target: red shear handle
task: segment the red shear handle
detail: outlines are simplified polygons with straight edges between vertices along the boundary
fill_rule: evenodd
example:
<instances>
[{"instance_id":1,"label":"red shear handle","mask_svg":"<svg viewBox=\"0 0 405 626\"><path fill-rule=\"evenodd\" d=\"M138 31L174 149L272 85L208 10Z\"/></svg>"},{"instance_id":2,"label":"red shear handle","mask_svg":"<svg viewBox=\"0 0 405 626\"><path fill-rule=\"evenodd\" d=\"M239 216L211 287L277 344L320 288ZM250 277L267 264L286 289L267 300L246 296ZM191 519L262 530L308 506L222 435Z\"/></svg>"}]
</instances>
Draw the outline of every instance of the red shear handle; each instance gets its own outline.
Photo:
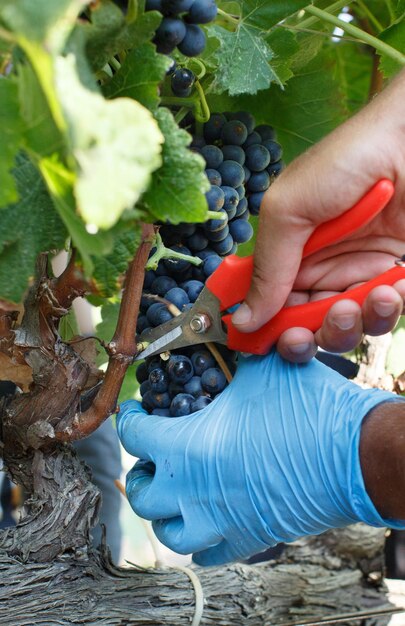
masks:
<instances>
[{"instance_id":1,"label":"red shear handle","mask_svg":"<svg viewBox=\"0 0 405 626\"><path fill-rule=\"evenodd\" d=\"M343 299L351 299L362 305L366 297L373 288L380 285L391 285L400 280L405 278L405 267L396 266L364 284L349 291L321 300L310 303L284 308L266 324L256 332L248 333L240 333L232 324L230 315L225 315L222 319L227 326L228 336L227 346L231 349L254 354L266 354L284 331L292 327L304 327L314 332L320 328L326 315L332 304Z\"/></svg>"},{"instance_id":2,"label":"red shear handle","mask_svg":"<svg viewBox=\"0 0 405 626\"><path fill-rule=\"evenodd\" d=\"M318 226L305 245L303 252L303 258L313 253L344 238L369 222L387 205L394 192L393 183L387 179L382 179L355 205L339 217ZM206 281L206 287L220 300L220 310L223 311L243 301L249 290L253 271L253 256L241 258L234 255L227 256L219 267Z\"/></svg>"}]
</instances>

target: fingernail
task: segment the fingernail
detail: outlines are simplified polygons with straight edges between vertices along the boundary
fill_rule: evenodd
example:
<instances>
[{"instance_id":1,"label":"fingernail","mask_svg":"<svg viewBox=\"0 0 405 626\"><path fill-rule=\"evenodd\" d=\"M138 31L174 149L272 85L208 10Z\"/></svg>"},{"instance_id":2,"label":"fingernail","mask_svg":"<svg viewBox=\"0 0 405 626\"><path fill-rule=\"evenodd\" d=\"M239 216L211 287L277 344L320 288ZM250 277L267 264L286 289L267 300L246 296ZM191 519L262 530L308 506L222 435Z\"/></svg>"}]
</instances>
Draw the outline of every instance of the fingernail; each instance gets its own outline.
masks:
<instances>
[{"instance_id":1,"label":"fingernail","mask_svg":"<svg viewBox=\"0 0 405 626\"><path fill-rule=\"evenodd\" d=\"M373 307L376 313L381 317L388 317L393 314L396 308L396 304L392 303L384 302L376 302Z\"/></svg>"},{"instance_id":2,"label":"fingernail","mask_svg":"<svg viewBox=\"0 0 405 626\"><path fill-rule=\"evenodd\" d=\"M294 354L302 354L306 352L310 349L310 345L309 341L304 343L300 343L294 344L289 345L289 351Z\"/></svg>"},{"instance_id":3,"label":"fingernail","mask_svg":"<svg viewBox=\"0 0 405 626\"><path fill-rule=\"evenodd\" d=\"M246 324L251 321L252 315L251 309L246 303L242 303L235 312L232 317L232 323L236 325L241 325Z\"/></svg>"},{"instance_id":4,"label":"fingernail","mask_svg":"<svg viewBox=\"0 0 405 626\"><path fill-rule=\"evenodd\" d=\"M354 315L350 314L347 314L343 315L338 315L333 318L333 322L339 329L344 331L349 330L354 327L356 321L356 317Z\"/></svg>"}]
</instances>

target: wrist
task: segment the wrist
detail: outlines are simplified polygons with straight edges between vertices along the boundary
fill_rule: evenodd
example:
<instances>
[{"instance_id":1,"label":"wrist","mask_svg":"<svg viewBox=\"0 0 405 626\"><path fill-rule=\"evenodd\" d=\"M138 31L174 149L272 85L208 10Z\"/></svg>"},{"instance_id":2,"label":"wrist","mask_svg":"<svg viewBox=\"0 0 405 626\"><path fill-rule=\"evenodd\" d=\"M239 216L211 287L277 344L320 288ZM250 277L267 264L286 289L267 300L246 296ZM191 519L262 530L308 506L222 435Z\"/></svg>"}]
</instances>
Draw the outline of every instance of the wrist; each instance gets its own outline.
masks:
<instances>
[{"instance_id":1,"label":"wrist","mask_svg":"<svg viewBox=\"0 0 405 626\"><path fill-rule=\"evenodd\" d=\"M388 519L400 519L405 520L405 500L404 496L405 472L405 401L400 401L380 404L370 411L364 420L361 429L359 452L362 473L366 490L372 502L381 516Z\"/></svg>"}]
</instances>

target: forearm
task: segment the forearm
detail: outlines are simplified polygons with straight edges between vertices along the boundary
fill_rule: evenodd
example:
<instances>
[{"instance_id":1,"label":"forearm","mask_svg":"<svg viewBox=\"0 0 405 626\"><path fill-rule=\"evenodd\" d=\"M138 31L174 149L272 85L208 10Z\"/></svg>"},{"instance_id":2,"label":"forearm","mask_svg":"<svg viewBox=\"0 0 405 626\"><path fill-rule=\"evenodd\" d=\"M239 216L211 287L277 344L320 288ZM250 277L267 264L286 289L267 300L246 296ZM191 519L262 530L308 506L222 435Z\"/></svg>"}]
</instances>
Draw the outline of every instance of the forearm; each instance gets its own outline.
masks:
<instances>
[{"instance_id":1,"label":"forearm","mask_svg":"<svg viewBox=\"0 0 405 626\"><path fill-rule=\"evenodd\" d=\"M405 402L390 402L379 405L371 411L364 421L362 426L360 442L360 461L366 489L370 497L381 516L388 519L405 519Z\"/></svg>"}]
</instances>

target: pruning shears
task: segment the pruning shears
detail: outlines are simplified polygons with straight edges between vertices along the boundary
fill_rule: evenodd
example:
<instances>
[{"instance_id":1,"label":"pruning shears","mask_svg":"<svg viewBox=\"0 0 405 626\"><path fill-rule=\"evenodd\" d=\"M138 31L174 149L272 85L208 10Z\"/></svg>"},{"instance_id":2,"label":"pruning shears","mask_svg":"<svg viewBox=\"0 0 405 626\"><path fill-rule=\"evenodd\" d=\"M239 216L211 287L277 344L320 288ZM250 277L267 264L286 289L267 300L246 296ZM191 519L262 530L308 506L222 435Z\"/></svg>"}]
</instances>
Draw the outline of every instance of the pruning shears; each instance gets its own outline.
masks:
<instances>
[{"instance_id":1,"label":"pruning shears","mask_svg":"<svg viewBox=\"0 0 405 626\"><path fill-rule=\"evenodd\" d=\"M335 302L349 297L361 305L371 290L378 285L391 285L405 277L405 255L395 262L394 267L352 290L314 302L284 308L256 332L243 333L233 326L229 309L243 301L249 290L253 271L253 256L241 257L231 255L226 257L217 269L207 280L205 286L192 308L156 328L145 331L141 336L142 351L137 355L136 360L167 351L205 342L214 342L224 344L230 349L253 354L266 354L284 331L292 327L305 327L314 332L320 328L325 317L330 308ZM371 221L388 203L394 194L394 186L390 180L382 179L369 190L357 204L340 216L322 224L314 231L304 247L303 258L343 239Z\"/></svg>"}]
</instances>

